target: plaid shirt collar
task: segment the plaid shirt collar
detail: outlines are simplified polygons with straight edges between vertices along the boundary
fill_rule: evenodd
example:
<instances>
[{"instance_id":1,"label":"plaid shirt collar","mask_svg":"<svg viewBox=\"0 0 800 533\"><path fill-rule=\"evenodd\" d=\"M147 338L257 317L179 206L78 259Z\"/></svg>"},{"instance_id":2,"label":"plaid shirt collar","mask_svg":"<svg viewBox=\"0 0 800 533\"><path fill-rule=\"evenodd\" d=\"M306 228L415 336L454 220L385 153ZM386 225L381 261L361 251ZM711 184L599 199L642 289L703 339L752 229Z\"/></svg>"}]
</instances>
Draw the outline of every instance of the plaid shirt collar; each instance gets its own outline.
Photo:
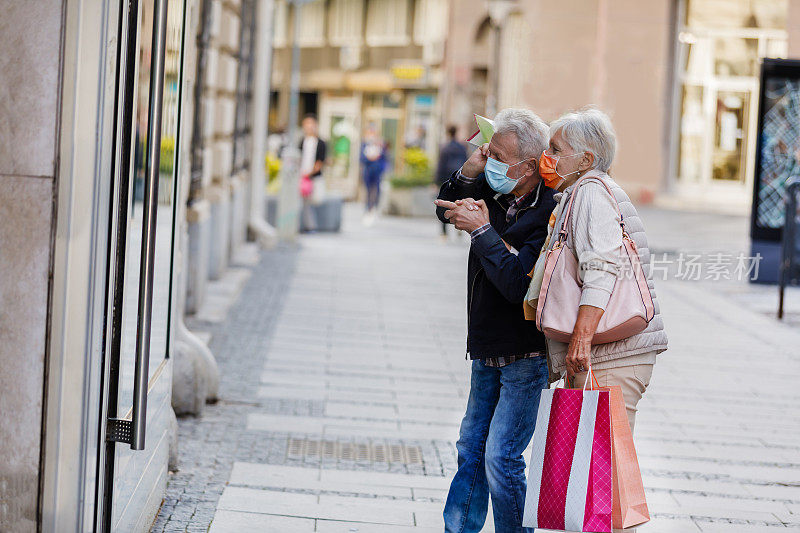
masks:
<instances>
[{"instance_id":1,"label":"plaid shirt collar","mask_svg":"<svg viewBox=\"0 0 800 533\"><path fill-rule=\"evenodd\" d=\"M511 220L522 208L526 207L527 200L533 196L533 199L530 205L535 205L538 201L543 184L541 181L534 190L530 191L524 195L517 197L512 194L499 194L494 197L505 210L507 222Z\"/></svg>"},{"instance_id":2,"label":"plaid shirt collar","mask_svg":"<svg viewBox=\"0 0 800 533\"><path fill-rule=\"evenodd\" d=\"M497 201L507 209L513 206L519 208L526 199L530 196L531 192L529 192L522 196L517 197L510 193L508 194L498 194L496 197Z\"/></svg>"}]
</instances>

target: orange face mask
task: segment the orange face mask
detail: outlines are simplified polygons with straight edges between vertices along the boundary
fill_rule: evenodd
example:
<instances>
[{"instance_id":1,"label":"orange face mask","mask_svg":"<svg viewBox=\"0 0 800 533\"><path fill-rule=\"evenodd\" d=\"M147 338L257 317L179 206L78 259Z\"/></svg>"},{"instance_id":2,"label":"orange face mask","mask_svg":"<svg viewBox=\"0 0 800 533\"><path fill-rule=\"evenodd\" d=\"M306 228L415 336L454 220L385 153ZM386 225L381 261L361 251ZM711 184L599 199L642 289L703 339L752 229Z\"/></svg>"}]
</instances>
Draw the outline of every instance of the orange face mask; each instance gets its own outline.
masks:
<instances>
[{"instance_id":1,"label":"orange face mask","mask_svg":"<svg viewBox=\"0 0 800 533\"><path fill-rule=\"evenodd\" d=\"M565 175L558 174L557 167L558 163L561 158L547 154L545 149L542 153L539 160L539 173L546 186L556 190L568 176L580 172L577 170ZM583 154L585 152L579 152L565 157L570 157Z\"/></svg>"}]
</instances>

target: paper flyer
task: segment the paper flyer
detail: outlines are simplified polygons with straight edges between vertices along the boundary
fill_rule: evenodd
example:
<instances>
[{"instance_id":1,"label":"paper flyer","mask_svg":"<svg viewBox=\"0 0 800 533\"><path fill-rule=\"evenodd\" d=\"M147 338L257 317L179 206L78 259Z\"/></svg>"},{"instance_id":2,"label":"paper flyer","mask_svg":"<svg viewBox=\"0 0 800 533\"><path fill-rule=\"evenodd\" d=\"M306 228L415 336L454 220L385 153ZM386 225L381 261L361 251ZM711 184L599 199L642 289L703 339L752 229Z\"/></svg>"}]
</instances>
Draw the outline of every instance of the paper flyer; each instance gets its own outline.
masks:
<instances>
[{"instance_id":1,"label":"paper flyer","mask_svg":"<svg viewBox=\"0 0 800 533\"><path fill-rule=\"evenodd\" d=\"M493 121L485 117L475 114L474 115L477 125L479 129L467 139L467 142L477 147L489 142L494 134L495 126Z\"/></svg>"}]
</instances>

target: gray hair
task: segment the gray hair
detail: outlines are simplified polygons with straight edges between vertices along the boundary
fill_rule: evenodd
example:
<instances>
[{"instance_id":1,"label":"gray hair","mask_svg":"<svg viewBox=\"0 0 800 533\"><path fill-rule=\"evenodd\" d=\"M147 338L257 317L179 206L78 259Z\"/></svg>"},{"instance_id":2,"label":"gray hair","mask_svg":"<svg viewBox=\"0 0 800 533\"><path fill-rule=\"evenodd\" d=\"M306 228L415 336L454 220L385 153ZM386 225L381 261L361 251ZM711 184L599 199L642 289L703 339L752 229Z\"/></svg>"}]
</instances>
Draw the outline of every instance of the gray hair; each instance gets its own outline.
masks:
<instances>
[{"instance_id":1,"label":"gray hair","mask_svg":"<svg viewBox=\"0 0 800 533\"><path fill-rule=\"evenodd\" d=\"M494 119L496 133L513 133L517 140L517 148L518 156L524 160L537 157L548 147L548 128L543 120L530 110L519 108L508 108L499 112Z\"/></svg>"},{"instance_id":2,"label":"gray hair","mask_svg":"<svg viewBox=\"0 0 800 533\"><path fill-rule=\"evenodd\" d=\"M616 150L616 137L614 129L608 116L600 110L593 108L583 108L583 109L565 114L550 124L550 137L560 131L564 139L575 152L588 152L594 155L594 167L603 172L607 172L613 161Z\"/></svg>"}]
</instances>

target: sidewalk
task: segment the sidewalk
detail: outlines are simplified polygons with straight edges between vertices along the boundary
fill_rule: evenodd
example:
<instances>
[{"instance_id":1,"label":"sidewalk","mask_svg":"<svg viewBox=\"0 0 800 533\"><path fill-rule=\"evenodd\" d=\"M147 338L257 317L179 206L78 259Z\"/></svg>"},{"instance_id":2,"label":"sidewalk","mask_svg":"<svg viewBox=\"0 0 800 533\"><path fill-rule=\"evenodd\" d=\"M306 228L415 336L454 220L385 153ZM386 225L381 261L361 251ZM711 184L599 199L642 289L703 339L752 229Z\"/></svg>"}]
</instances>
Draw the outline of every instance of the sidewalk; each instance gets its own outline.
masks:
<instances>
[{"instance_id":1,"label":"sidewalk","mask_svg":"<svg viewBox=\"0 0 800 533\"><path fill-rule=\"evenodd\" d=\"M456 463L455 444L468 390L468 364L464 359L466 242L439 242L436 221L382 218L373 228L362 228L355 207L349 205L343 234L303 236L299 249L265 253L223 325L190 324L210 332L222 375L221 402L208 408L202 418L180 420L180 470L171 475L167 498L152 531L209 531L344 532L442 531L441 509ZM732 292L710 283L671 280L657 282L671 348L661 357L637 419L636 439L653 519L641 532L750 532L800 528L800 357L800 332L742 304L742 286ZM652 237L663 236L663 250L672 250L678 216L654 210L643 214ZM720 242L712 234L705 243L690 242L686 249Z\"/></svg>"}]
</instances>

